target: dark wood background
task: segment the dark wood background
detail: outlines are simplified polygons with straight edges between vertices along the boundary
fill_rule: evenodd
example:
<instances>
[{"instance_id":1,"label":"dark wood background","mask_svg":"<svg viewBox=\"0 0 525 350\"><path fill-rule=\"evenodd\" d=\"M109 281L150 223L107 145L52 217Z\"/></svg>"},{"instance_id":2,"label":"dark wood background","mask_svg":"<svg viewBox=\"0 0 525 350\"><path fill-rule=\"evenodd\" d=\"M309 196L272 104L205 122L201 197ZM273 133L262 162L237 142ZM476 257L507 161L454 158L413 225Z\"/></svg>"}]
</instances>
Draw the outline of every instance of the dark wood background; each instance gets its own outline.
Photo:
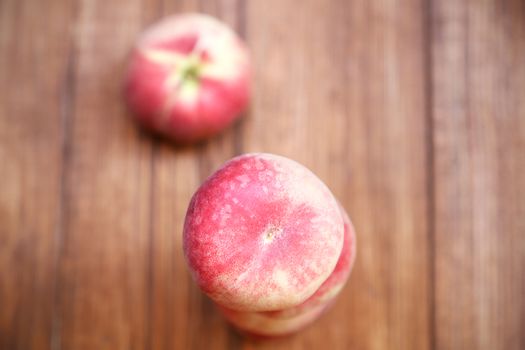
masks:
<instances>
[{"instance_id":1,"label":"dark wood background","mask_svg":"<svg viewBox=\"0 0 525 350\"><path fill-rule=\"evenodd\" d=\"M224 0L94 0L62 1L0 0L0 348L5 349L408 349L525 349L525 2L521 0L285 0L258 1ZM334 308L313 326L295 336L267 344L248 340L234 333L190 280L181 251L181 227L190 195L211 172L230 157L248 151L266 151L288 156L310 167L329 186L351 214L358 233L358 257L351 279ZM193 148L177 149L138 130L128 117L120 92L126 57L136 36L145 26L164 16L178 11L200 11L216 15L238 30L251 48L255 70L253 103L245 118L222 135Z\"/></svg>"}]
</instances>

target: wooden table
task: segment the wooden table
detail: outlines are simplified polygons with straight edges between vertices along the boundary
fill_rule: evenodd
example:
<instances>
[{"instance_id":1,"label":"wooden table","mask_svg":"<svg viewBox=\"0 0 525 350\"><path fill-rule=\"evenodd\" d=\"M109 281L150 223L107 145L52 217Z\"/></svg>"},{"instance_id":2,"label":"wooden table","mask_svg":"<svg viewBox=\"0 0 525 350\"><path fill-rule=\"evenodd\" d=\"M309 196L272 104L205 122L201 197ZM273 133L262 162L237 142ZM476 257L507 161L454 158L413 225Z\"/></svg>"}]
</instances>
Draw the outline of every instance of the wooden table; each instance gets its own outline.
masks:
<instances>
[{"instance_id":1,"label":"wooden table","mask_svg":"<svg viewBox=\"0 0 525 350\"><path fill-rule=\"evenodd\" d=\"M334 0L270 1L212 0L94 0L62 1L0 0L0 349L417 349L525 349L525 2L521 0ZM334 308L310 328L293 337L265 344L242 338L232 331L190 279L181 251L181 227L190 195L213 170L232 156L249 151L266 151L288 156L310 167L333 191L351 214L358 233L358 258L351 279ZM131 122L121 99L121 84L126 58L137 32L161 17L178 11L203 11L227 21L245 37L252 51L255 70L253 103L245 118L222 135L195 147L180 149L143 133Z\"/></svg>"}]
</instances>

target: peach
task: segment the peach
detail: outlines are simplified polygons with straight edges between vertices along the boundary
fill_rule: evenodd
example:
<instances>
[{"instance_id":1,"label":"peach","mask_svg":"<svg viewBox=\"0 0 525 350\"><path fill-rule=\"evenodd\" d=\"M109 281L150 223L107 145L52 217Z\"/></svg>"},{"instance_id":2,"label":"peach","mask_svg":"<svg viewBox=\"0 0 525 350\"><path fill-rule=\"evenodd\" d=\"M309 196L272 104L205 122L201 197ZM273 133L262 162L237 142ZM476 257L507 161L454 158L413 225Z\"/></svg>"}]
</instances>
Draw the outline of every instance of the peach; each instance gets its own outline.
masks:
<instances>
[{"instance_id":1,"label":"peach","mask_svg":"<svg viewBox=\"0 0 525 350\"><path fill-rule=\"evenodd\" d=\"M250 64L247 48L235 32L219 21L209 16L201 14L182 14L169 17L147 29L139 38L132 52L125 82L125 98L130 109L140 124L167 136L179 143L188 143L200 140L221 131L234 121L248 105L250 94Z\"/></svg>"},{"instance_id":2,"label":"peach","mask_svg":"<svg viewBox=\"0 0 525 350\"><path fill-rule=\"evenodd\" d=\"M249 312L280 310L297 306L313 295L333 272L341 254L344 237L344 224L337 202L327 187L308 169L292 160L280 156L268 154L246 154L230 160L204 182L194 195L188 209L184 226L183 245L186 258L194 279L203 291L218 304L233 310Z\"/></svg>"}]
</instances>

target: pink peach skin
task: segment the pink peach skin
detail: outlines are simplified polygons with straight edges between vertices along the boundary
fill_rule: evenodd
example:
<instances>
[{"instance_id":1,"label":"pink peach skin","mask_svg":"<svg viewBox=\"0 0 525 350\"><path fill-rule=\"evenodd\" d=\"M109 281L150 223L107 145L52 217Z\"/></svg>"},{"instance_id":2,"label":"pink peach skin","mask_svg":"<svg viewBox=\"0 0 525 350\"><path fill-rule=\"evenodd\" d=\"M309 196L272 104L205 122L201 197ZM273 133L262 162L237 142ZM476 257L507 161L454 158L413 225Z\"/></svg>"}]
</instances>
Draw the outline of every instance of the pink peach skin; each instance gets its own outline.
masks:
<instances>
[{"instance_id":1,"label":"pink peach skin","mask_svg":"<svg viewBox=\"0 0 525 350\"><path fill-rule=\"evenodd\" d=\"M343 221L336 201L326 186L307 168L287 158L269 154L247 154L232 159L205 181L192 198L185 220L183 242L185 255L194 279L205 293L219 305L238 311L266 311L286 309L300 304L314 294L334 270L342 250L344 234Z\"/></svg>"},{"instance_id":2,"label":"pink peach skin","mask_svg":"<svg viewBox=\"0 0 525 350\"><path fill-rule=\"evenodd\" d=\"M266 316L280 318L292 317L318 305L323 305L332 300L337 296L344 286L348 279L352 270L355 261L356 253L356 243L355 230L351 221L344 208L340 205L340 209L344 224L344 239L343 248L335 269L314 294L304 302L294 307L282 310L265 312Z\"/></svg>"},{"instance_id":3,"label":"pink peach skin","mask_svg":"<svg viewBox=\"0 0 525 350\"><path fill-rule=\"evenodd\" d=\"M227 127L246 109L250 96L250 65L248 52L244 44L234 32L224 24L209 16L200 14L183 14L166 18L148 29L140 36L132 52L125 82L125 98L130 109L138 121L144 126L167 136L179 143L191 143L208 137Z\"/></svg>"}]
</instances>

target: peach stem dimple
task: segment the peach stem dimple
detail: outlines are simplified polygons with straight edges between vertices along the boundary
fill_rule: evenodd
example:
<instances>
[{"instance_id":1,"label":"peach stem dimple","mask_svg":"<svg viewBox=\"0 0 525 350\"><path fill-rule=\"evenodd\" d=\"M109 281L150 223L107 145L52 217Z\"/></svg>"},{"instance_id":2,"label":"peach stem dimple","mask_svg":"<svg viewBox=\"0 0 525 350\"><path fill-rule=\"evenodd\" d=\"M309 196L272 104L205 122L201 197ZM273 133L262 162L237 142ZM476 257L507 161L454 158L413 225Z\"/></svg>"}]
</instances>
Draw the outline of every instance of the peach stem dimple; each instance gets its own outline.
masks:
<instances>
[{"instance_id":1,"label":"peach stem dimple","mask_svg":"<svg viewBox=\"0 0 525 350\"><path fill-rule=\"evenodd\" d=\"M270 225L265 232L263 236L263 240L265 244L268 244L272 242L275 238L276 237L280 235L283 231L282 229L273 225Z\"/></svg>"}]
</instances>

